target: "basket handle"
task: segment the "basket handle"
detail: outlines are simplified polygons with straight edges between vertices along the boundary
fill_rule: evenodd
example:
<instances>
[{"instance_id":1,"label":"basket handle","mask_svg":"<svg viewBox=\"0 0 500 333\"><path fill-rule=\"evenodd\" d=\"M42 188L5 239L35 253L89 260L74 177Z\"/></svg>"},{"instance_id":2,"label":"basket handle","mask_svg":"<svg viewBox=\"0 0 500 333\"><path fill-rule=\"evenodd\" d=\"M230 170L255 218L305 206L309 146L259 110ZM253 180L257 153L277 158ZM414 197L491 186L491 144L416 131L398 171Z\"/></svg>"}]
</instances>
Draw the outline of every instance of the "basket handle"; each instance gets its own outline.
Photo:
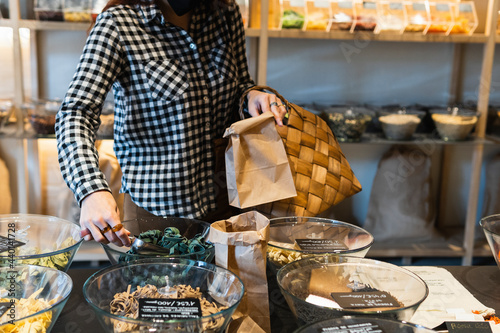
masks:
<instances>
[{"instance_id":1,"label":"basket handle","mask_svg":"<svg viewBox=\"0 0 500 333\"><path fill-rule=\"evenodd\" d=\"M285 107L287 111L287 113L286 117L288 117L288 114L292 108L290 108L290 103L281 95L274 89L268 86L261 85L257 85L249 88L244 91L240 98L239 109L240 119L244 119L243 111L244 109L245 100L249 92L253 90L260 90L258 91L266 90L274 94L281 100ZM300 112L299 115L300 117Z\"/></svg>"}]
</instances>

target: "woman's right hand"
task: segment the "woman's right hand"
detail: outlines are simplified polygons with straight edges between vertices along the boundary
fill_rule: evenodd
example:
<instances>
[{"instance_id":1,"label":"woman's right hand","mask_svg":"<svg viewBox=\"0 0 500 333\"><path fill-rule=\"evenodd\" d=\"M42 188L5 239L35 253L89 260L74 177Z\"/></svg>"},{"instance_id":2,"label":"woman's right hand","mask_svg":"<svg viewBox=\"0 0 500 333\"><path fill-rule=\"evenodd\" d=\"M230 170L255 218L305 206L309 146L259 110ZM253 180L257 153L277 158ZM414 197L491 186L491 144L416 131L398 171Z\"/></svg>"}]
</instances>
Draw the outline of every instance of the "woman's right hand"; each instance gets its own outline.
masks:
<instances>
[{"instance_id":1,"label":"woman's right hand","mask_svg":"<svg viewBox=\"0 0 500 333\"><path fill-rule=\"evenodd\" d=\"M96 191L84 198L81 205L80 224L81 229L80 234L87 241L93 240L105 244L112 243L118 246L130 246L129 231L123 228L114 232L110 229L103 234L101 231L108 226L112 228L117 225L121 224L119 211L115 199L109 191Z\"/></svg>"}]
</instances>

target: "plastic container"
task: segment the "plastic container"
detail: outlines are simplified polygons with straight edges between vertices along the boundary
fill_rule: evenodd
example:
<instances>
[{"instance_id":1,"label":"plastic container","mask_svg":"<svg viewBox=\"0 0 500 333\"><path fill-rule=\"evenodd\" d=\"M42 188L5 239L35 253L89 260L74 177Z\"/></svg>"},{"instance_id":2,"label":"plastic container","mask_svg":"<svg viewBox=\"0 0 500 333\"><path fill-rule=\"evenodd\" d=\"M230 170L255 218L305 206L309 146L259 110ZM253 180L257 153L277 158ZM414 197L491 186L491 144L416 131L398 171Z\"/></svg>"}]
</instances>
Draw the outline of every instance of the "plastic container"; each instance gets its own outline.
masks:
<instances>
[{"instance_id":1,"label":"plastic container","mask_svg":"<svg viewBox=\"0 0 500 333\"><path fill-rule=\"evenodd\" d=\"M353 1L333 0L331 2L331 14L330 31L349 31L352 29L354 22L354 5Z\"/></svg>"},{"instance_id":2,"label":"plastic container","mask_svg":"<svg viewBox=\"0 0 500 333\"><path fill-rule=\"evenodd\" d=\"M407 26L407 18L406 9L402 1L379 1L377 8L378 16L377 21L377 25L375 31L377 33L402 34Z\"/></svg>"},{"instance_id":3,"label":"plastic container","mask_svg":"<svg viewBox=\"0 0 500 333\"><path fill-rule=\"evenodd\" d=\"M411 140L418 126L425 115L424 111L401 109L393 112L387 111L378 111L378 120L381 125L383 131L386 138L390 140Z\"/></svg>"},{"instance_id":4,"label":"plastic container","mask_svg":"<svg viewBox=\"0 0 500 333\"><path fill-rule=\"evenodd\" d=\"M85 283L83 289L83 295L94 311L103 328L108 332L128 332L132 331L149 332L202 332L213 333L224 332L236 308L239 304L244 294L244 286L240 279L234 274L228 270L205 262L173 258L143 260L111 266L101 270L91 276ZM131 293L146 285L154 286L163 293L170 294L172 298L179 298L184 299L182 293L172 295L172 291L177 290L176 286L185 285L190 288L198 288L202 297L218 306L211 314L203 313L200 318L180 319L176 317L169 319L154 318L142 316L135 319L125 316L129 311L119 314L111 310L110 304L116 294L126 292L129 287ZM148 298L158 300L159 295L150 294ZM206 307L205 302L201 302L202 312ZM198 295L194 295L190 298L198 298ZM156 310L157 315L162 313Z\"/></svg>"},{"instance_id":5,"label":"plastic container","mask_svg":"<svg viewBox=\"0 0 500 333\"><path fill-rule=\"evenodd\" d=\"M363 134L365 132L368 125L376 114L372 111L362 107L351 107L347 106L345 107L332 107L325 109L325 112L328 123L338 140L342 142L356 142L360 141Z\"/></svg>"},{"instance_id":6,"label":"plastic container","mask_svg":"<svg viewBox=\"0 0 500 333\"><path fill-rule=\"evenodd\" d=\"M425 282L414 273L398 266L380 261L354 257L326 255L298 260L286 265L278 271L277 279L280 289L299 325L303 325L322 320L341 317L346 315L367 316L375 316L379 318L403 321L409 321L419 306L428 296L429 291ZM358 299L362 294L364 299L376 299L383 302L370 303L343 303L344 296L350 296Z\"/></svg>"},{"instance_id":7,"label":"plastic container","mask_svg":"<svg viewBox=\"0 0 500 333\"><path fill-rule=\"evenodd\" d=\"M345 317L328 319L307 325L303 326L293 333L307 333L330 332L335 332L339 333L343 332L347 333L362 332L395 332L418 333L427 333L438 332L422 326L405 322L374 317L344 316Z\"/></svg>"},{"instance_id":8,"label":"plastic container","mask_svg":"<svg viewBox=\"0 0 500 333\"><path fill-rule=\"evenodd\" d=\"M305 0L281 0L281 10L280 29L303 29L306 18L306 7Z\"/></svg>"},{"instance_id":9,"label":"plastic container","mask_svg":"<svg viewBox=\"0 0 500 333\"><path fill-rule=\"evenodd\" d=\"M331 13L330 10L330 0L306 0L306 19L304 27L304 30L325 31L329 31Z\"/></svg>"},{"instance_id":10,"label":"plastic container","mask_svg":"<svg viewBox=\"0 0 500 333\"><path fill-rule=\"evenodd\" d=\"M374 241L373 237L369 232L362 228L345 222L329 219L313 217L283 217L270 219L270 235L267 252L268 264L272 271L276 273L278 269L291 262L312 256L330 254L364 257L371 247Z\"/></svg>"},{"instance_id":11,"label":"plastic container","mask_svg":"<svg viewBox=\"0 0 500 333\"><path fill-rule=\"evenodd\" d=\"M485 217L480 220L480 224L485 235L488 243L492 252L494 258L499 268L500 268L500 214L495 214L497 215L493 215Z\"/></svg>"},{"instance_id":12,"label":"plastic container","mask_svg":"<svg viewBox=\"0 0 500 333\"><path fill-rule=\"evenodd\" d=\"M453 5L455 12L455 18L454 25L449 34L461 34L472 35L476 29L478 25L478 20L474 1L463 1Z\"/></svg>"},{"instance_id":13,"label":"plastic container","mask_svg":"<svg viewBox=\"0 0 500 333\"><path fill-rule=\"evenodd\" d=\"M0 297L9 302L15 302L14 313L17 317L10 325L6 323L11 320L9 310L0 318L0 332L50 332L63 309L69 297L73 287L73 283L69 275L61 271L45 267L29 265L20 265L22 266L4 267L0 267ZM18 300L23 300L24 306L19 306ZM54 302L48 305L49 300ZM38 330L34 328L38 326Z\"/></svg>"},{"instance_id":14,"label":"plastic container","mask_svg":"<svg viewBox=\"0 0 500 333\"><path fill-rule=\"evenodd\" d=\"M3 239L8 238L15 240L15 247L7 242L8 252L0 252L0 266L8 266L12 263L19 265L24 264L44 266L57 269L63 271L67 271L72 263L74 256L84 240L80 236L80 227L76 224L66 220L51 216L30 214L14 214L10 215L0 215L0 235Z\"/></svg>"},{"instance_id":15,"label":"plastic container","mask_svg":"<svg viewBox=\"0 0 500 333\"><path fill-rule=\"evenodd\" d=\"M69 22L91 22L92 4L92 0L64 0L63 15L64 13L64 21Z\"/></svg>"},{"instance_id":16,"label":"plastic container","mask_svg":"<svg viewBox=\"0 0 500 333\"><path fill-rule=\"evenodd\" d=\"M182 236L190 240L200 235L205 241L208 236L210 227L210 223L198 220L192 219L173 217L161 218L163 217L155 217L153 218L135 219L122 222L124 228L130 231L132 236L138 236L142 233L154 230L158 230L163 232L165 228L170 227L177 228ZM177 252L172 254L164 253L156 255L149 255L126 253L131 249L126 247L119 247L113 244L101 244L111 263L116 264L122 262L130 262L134 260L158 257L166 258L171 257L188 259L211 262L215 255L215 248L212 244L208 243L209 246L204 249L198 249L194 252L181 254Z\"/></svg>"},{"instance_id":17,"label":"plastic container","mask_svg":"<svg viewBox=\"0 0 500 333\"><path fill-rule=\"evenodd\" d=\"M374 31L377 25L377 1L355 1L355 20L353 25L350 32L359 31Z\"/></svg>"},{"instance_id":18,"label":"plastic container","mask_svg":"<svg viewBox=\"0 0 500 333\"><path fill-rule=\"evenodd\" d=\"M37 20L48 21L64 21L63 10L63 0L35 0L34 7L35 17Z\"/></svg>"},{"instance_id":19,"label":"plastic container","mask_svg":"<svg viewBox=\"0 0 500 333\"><path fill-rule=\"evenodd\" d=\"M452 3L446 2L430 2L429 5L430 17L431 21L426 32L432 34L432 33L448 35L451 31L455 24L455 22Z\"/></svg>"},{"instance_id":20,"label":"plastic container","mask_svg":"<svg viewBox=\"0 0 500 333\"><path fill-rule=\"evenodd\" d=\"M430 112L438 133L444 141L461 141L466 140L478 121L479 113L475 111L467 109L461 109L454 107L456 108L438 109L431 109Z\"/></svg>"},{"instance_id":21,"label":"plastic container","mask_svg":"<svg viewBox=\"0 0 500 333\"><path fill-rule=\"evenodd\" d=\"M405 28L404 32L418 33L422 33L426 32L431 22L430 17L430 12L428 2L424 1L418 1L414 2L409 2L405 3L405 5L407 16L407 24Z\"/></svg>"}]
</instances>

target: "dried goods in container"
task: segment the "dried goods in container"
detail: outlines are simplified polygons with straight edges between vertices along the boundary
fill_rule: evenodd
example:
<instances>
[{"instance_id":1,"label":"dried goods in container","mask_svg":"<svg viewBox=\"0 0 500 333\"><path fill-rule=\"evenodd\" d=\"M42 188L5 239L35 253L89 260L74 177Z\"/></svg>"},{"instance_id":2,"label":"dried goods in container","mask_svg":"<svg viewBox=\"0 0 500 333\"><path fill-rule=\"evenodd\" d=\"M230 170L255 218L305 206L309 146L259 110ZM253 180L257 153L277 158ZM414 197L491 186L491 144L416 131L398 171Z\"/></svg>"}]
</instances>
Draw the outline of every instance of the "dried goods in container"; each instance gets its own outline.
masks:
<instances>
[{"instance_id":1,"label":"dried goods in container","mask_svg":"<svg viewBox=\"0 0 500 333\"><path fill-rule=\"evenodd\" d=\"M374 31L377 25L377 1L361 1L359 2L355 2L355 19L353 27L351 28L351 32L356 31Z\"/></svg>"},{"instance_id":2,"label":"dried goods in container","mask_svg":"<svg viewBox=\"0 0 500 333\"><path fill-rule=\"evenodd\" d=\"M464 1L457 4L452 5L455 9L455 17L454 24L449 34L465 34L469 35L473 34L477 27L478 21L475 7L475 3L472 1Z\"/></svg>"},{"instance_id":3,"label":"dried goods in container","mask_svg":"<svg viewBox=\"0 0 500 333\"><path fill-rule=\"evenodd\" d=\"M37 20L50 21L63 21L64 19L62 10L63 8L63 0L35 0L34 8L35 16Z\"/></svg>"},{"instance_id":4,"label":"dried goods in container","mask_svg":"<svg viewBox=\"0 0 500 333\"><path fill-rule=\"evenodd\" d=\"M407 14L407 23L404 32L420 32L422 33L426 31L430 23L430 13L428 3L423 1L405 3L405 7Z\"/></svg>"},{"instance_id":5,"label":"dried goods in container","mask_svg":"<svg viewBox=\"0 0 500 333\"><path fill-rule=\"evenodd\" d=\"M427 30L426 33L435 33L448 35L453 27L454 25L454 16L452 4L447 2L437 2L435 3L429 3L429 8L431 21Z\"/></svg>"},{"instance_id":6,"label":"dried goods in container","mask_svg":"<svg viewBox=\"0 0 500 333\"><path fill-rule=\"evenodd\" d=\"M374 33L391 33L402 34L406 26L406 10L402 1L381 1L378 3L377 10L378 16L377 21L377 25Z\"/></svg>"},{"instance_id":7,"label":"dried goods in container","mask_svg":"<svg viewBox=\"0 0 500 333\"><path fill-rule=\"evenodd\" d=\"M305 30L311 30L326 31L329 29L330 11L330 2L327 0L307 0L306 3L306 15Z\"/></svg>"},{"instance_id":8,"label":"dried goods in container","mask_svg":"<svg viewBox=\"0 0 500 333\"><path fill-rule=\"evenodd\" d=\"M330 31L335 30L346 31L350 31L353 25L354 19L354 6L353 1L349 0L345 1L341 0L338 1L334 0L331 3L331 14Z\"/></svg>"},{"instance_id":9,"label":"dried goods in container","mask_svg":"<svg viewBox=\"0 0 500 333\"><path fill-rule=\"evenodd\" d=\"M302 29L304 26L306 13L305 10L305 0L282 0L281 6L282 8L280 24L281 29Z\"/></svg>"}]
</instances>

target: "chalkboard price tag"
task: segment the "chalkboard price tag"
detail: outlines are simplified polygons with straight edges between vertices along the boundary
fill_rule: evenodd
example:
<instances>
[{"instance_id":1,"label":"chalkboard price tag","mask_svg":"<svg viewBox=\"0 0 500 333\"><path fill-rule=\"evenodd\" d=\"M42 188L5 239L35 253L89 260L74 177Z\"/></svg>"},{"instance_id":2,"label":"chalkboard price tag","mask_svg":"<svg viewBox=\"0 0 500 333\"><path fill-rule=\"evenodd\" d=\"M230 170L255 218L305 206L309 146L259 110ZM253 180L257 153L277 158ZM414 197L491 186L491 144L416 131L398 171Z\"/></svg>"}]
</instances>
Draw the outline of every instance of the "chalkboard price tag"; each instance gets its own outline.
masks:
<instances>
[{"instance_id":1,"label":"chalkboard price tag","mask_svg":"<svg viewBox=\"0 0 500 333\"><path fill-rule=\"evenodd\" d=\"M17 247L25 245L26 243L18 241L14 239L3 236L0 236L0 253L4 252Z\"/></svg>"},{"instance_id":2,"label":"chalkboard price tag","mask_svg":"<svg viewBox=\"0 0 500 333\"><path fill-rule=\"evenodd\" d=\"M399 303L393 296L388 293L384 291L369 291L365 292L335 292L331 293L332 298L343 308L347 309L352 308L363 308L386 307L400 307Z\"/></svg>"},{"instance_id":3,"label":"chalkboard price tag","mask_svg":"<svg viewBox=\"0 0 500 333\"><path fill-rule=\"evenodd\" d=\"M458 321L449 321L445 322L445 323L449 333L492 333L491 327L488 322L474 321L470 322Z\"/></svg>"},{"instance_id":4,"label":"chalkboard price tag","mask_svg":"<svg viewBox=\"0 0 500 333\"><path fill-rule=\"evenodd\" d=\"M318 333L327 333L331 332L340 333L384 333L385 331L380 328L376 323L368 322L364 322L366 323L346 324L322 328Z\"/></svg>"},{"instance_id":5,"label":"chalkboard price tag","mask_svg":"<svg viewBox=\"0 0 500 333\"><path fill-rule=\"evenodd\" d=\"M145 299L139 299L138 317L142 319L188 319L199 318L202 316L200 300L196 298L170 299L157 299L143 298Z\"/></svg>"},{"instance_id":6,"label":"chalkboard price tag","mask_svg":"<svg viewBox=\"0 0 500 333\"><path fill-rule=\"evenodd\" d=\"M347 250L349 249L342 240L328 239L295 239L296 242L300 249L306 251L316 251L331 252Z\"/></svg>"}]
</instances>

